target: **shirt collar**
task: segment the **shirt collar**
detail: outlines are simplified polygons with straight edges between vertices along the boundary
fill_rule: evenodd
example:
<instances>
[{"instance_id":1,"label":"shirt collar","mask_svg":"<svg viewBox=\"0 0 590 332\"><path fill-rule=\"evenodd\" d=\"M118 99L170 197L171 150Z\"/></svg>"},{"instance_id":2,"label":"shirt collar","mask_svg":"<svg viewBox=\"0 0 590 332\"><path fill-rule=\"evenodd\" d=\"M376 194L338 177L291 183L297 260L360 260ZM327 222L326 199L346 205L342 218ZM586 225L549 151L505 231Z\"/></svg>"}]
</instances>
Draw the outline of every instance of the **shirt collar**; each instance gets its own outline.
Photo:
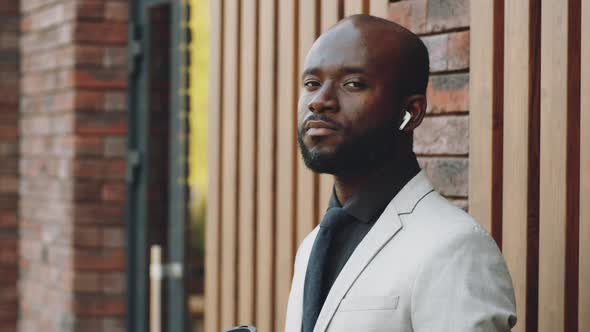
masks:
<instances>
[{"instance_id":1,"label":"shirt collar","mask_svg":"<svg viewBox=\"0 0 590 332\"><path fill-rule=\"evenodd\" d=\"M392 200L408 181L412 179L420 170L417 160L413 159L411 163L402 167L395 162L390 163L381 171L373 176L362 186L360 190L353 194L343 207L336 197L334 185L329 203L329 208L336 207L342 207L346 212L354 217L359 221L363 223L371 223L381 214L388 203Z\"/></svg>"}]
</instances>

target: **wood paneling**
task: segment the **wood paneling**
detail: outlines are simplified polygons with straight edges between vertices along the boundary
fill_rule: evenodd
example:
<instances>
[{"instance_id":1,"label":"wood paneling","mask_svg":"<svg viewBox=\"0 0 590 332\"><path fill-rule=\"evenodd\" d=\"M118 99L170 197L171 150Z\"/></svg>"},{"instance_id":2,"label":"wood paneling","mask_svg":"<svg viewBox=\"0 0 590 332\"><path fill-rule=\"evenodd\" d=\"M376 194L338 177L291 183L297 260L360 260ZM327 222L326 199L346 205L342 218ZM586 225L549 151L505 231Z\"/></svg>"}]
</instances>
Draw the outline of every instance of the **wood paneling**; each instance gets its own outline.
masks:
<instances>
[{"instance_id":1,"label":"wood paneling","mask_svg":"<svg viewBox=\"0 0 590 332\"><path fill-rule=\"evenodd\" d=\"M370 0L369 9L369 14L375 16L383 18L387 18L389 3L391 2L388 0Z\"/></svg>"},{"instance_id":2,"label":"wood paneling","mask_svg":"<svg viewBox=\"0 0 590 332\"><path fill-rule=\"evenodd\" d=\"M369 0L344 0L344 16L347 17L355 14L368 13L369 5Z\"/></svg>"},{"instance_id":3,"label":"wood paneling","mask_svg":"<svg viewBox=\"0 0 590 332\"><path fill-rule=\"evenodd\" d=\"M492 0L483 0L470 3L471 16L470 37L470 118L469 135L470 139L469 160L469 179L478 179L478 181L469 181L469 211L490 233L492 229L492 163L493 147L492 143L493 133L493 79L494 60L493 55L494 7Z\"/></svg>"},{"instance_id":4,"label":"wood paneling","mask_svg":"<svg viewBox=\"0 0 590 332\"><path fill-rule=\"evenodd\" d=\"M567 55L568 45L568 7L561 3L549 0L543 0L542 4L541 33L541 87L540 168L540 227L539 268L539 332L555 332L564 330L564 316L565 298L564 294L566 267L565 261L566 239L566 190L567 176L566 172L567 130L567 89L568 67Z\"/></svg>"},{"instance_id":5,"label":"wood paneling","mask_svg":"<svg viewBox=\"0 0 590 332\"><path fill-rule=\"evenodd\" d=\"M258 140L257 167L258 171L257 182L257 228L256 232L257 258L256 266L257 272L256 325L262 331L269 331L273 329L274 309L273 265L274 261L274 183L275 174L274 163L275 157L274 138L276 131L275 121L276 113L275 93L276 89L276 59L275 55L276 45L276 31L275 0L259 0L258 39L259 52L258 57Z\"/></svg>"},{"instance_id":6,"label":"wood paneling","mask_svg":"<svg viewBox=\"0 0 590 332\"><path fill-rule=\"evenodd\" d=\"M256 253L255 248L256 243L255 206L256 201L250 198L256 195L256 143L256 100L257 86L256 57L257 53L255 39L256 41L257 10L256 1L244 1L241 5L240 16L240 73L239 77L240 95L239 149L240 153L239 163L240 167L239 188L239 217L238 234L239 238L238 285L238 322L253 322L255 309L255 269L254 271Z\"/></svg>"},{"instance_id":7,"label":"wood paneling","mask_svg":"<svg viewBox=\"0 0 590 332\"><path fill-rule=\"evenodd\" d=\"M276 232L276 262L275 287L276 315L274 331L282 331L284 327L287 303L291 285L295 252L295 199L296 186L294 175L296 168L296 162L299 157L296 145L296 126L298 79L298 74L295 70L297 57L296 42L296 27L297 12L296 1L278 1L278 60L277 123L277 184L276 199L277 215L275 220Z\"/></svg>"},{"instance_id":8,"label":"wood paneling","mask_svg":"<svg viewBox=\"0 0 590 332\"><path fill-rule=\"evenodd\" d=\"M579 253L579 305L578 309L579 331L590 331L590 173L590 92L590 63L583 60L581 64L581 105L580 109L581 113L580 120L580 207L579 218L580 222ZM582 5L581 32L582 30L581 51L581 59L590 59L590 3L586 0Z\"/></svg>"},{"instance_id":9,"label":"wood paneling","mask_svg":"<svg viewBox=\"0 0 590 332\"><path fill-rule=\"evenodd\" d=\"M237 78L239 74L238 64L239 54L239 9L238 2L231 0L225 0L224 5L224 22L223 39L224 57L222 77L223 100L222 109L222 145L221 182L222 198L221 220L222 224L221 231L223 247L221 258L222 269L221 274L221 323L223 327L234 325L236 320L237 278L237 239L237 210L238 166L239 157L238 153L239 113L239 87Z\"/></svg>"},{"instance_id":10,"label":"wood paneling","mask_svg":"<svg viewBox=\"0 0 590 332\"><path fill-rule=\"evenodd\" d=\"M503 185L503 237L502 247L504 255L510 270L515 291L518 317L526 317L527 273L528 195L529 161L528 155L529 145L529 112L530 108L529 89L529 61L530 57L529 46L529 36L530 10L528 1L514 1L506 0L505 5L505 42L504 55L505 59L504 104ZM519 325L512 331L519 332L527 331L526 320L521 320Z\"/></svg>"},{"instance_id":11,"label":"wood paneling","mask_svg":"<svg viewBox=\"0 0 590 332\"><path fill-rule=\"evenodd\" d=\"M579 61L590 57L590 5L574 0L563 3L549 0L505 1L482 0L470 2L470 99L469 212L492 233L502 249L514 281L519 322L513 331L585 331L590 329L590 177L590 95L590 65ZM308 50L319 33L325 31L341 17L364 12L385 17L389 1L367 0L229 1L210 1L209 174L208 216L206 254L206 331L217 331L239 324L256 324L261 331L283 331L296 247L321 219L331 194L332 180L330 176L318 176L307 170L300 157L296 142L299 78Z\"/></svg>"},{"instance_id":12,"label":"wood paneling","mask_svg":"<svg viewBox=\"0 0 590 332\"><path fill-rule=\"evenodd\" d=\"M221 71L223 60L221 37L223 29L223 16L221 2L215 1L209 4L209 16L210 20L209 35L209 59L208 130L208 143L211 148L208 149L208 198L206 238L205 273L205 290L206 312L204 326L207 331L220 331L220 303L219 299L220 289L220 264L221 252L220 229L220 197L221 189L219 172L221 164L220 152L221 132Z\"/></svg>"}]
</instances>

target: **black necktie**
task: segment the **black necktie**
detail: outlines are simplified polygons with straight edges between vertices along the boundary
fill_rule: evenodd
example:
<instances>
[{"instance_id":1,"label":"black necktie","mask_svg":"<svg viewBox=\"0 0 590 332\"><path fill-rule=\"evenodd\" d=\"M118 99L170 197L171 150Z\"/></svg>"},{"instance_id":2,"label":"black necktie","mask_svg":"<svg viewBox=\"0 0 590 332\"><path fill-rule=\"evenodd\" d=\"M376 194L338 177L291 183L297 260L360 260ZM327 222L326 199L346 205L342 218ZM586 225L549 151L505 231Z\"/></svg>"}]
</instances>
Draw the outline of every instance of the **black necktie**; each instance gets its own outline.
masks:
<instances>
[{"instance_id":1,"label":"black necktie","mask_svg":"<svg viewBox=\"0 0 590 332\"><path fill-rule=\"evenodd\" d=\"M324 275L330 244L334 235L335 228L346 222L350 217L342 208L334 207L327 211L321 223L311 251L306 272L304 287L302 332L312 332L314 328L321 309L326 298L328 290L324 288L325 279Z\"/></svg>"}]
</instances>

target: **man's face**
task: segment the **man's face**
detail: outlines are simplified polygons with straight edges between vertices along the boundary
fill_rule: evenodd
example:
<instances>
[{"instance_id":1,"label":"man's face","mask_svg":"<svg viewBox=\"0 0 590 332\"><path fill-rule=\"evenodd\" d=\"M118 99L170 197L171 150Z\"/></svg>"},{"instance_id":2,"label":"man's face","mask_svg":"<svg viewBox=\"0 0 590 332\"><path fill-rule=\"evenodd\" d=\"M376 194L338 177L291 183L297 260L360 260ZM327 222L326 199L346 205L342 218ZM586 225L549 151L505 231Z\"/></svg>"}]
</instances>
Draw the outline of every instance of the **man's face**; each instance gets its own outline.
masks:
<instances>
[{"instance_id":1,"label":"man's face","mask_svg":"<svg viewBox=\"0 0 590 332\"><path fill-rule=\"evenodd\" d=\"M384 62L377 46L370 46L375 42L362 37L360 31L352 23L345 23L333 29L318 40L309 52L304 65L298 107L298 142L306 165L313 171L341 175L362 172L378 166L391 156L397 131L396 124L399 117L399 105L393 93L395 72L393 68L394 58Z\"/></svg>"}]
</instances>

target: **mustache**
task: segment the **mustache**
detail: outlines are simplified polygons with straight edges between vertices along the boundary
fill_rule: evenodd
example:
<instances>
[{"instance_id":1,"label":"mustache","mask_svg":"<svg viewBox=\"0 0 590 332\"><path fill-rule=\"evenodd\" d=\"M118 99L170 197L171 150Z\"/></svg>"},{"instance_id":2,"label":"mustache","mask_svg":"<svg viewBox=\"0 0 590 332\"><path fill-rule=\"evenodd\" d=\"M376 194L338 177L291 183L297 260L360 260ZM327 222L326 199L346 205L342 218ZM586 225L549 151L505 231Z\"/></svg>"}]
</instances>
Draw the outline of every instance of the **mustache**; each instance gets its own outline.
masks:
<instances>
[{"instance_id":1,"label":"mustache","mask_svg":"<svg viewBox=\"0 0 590 332\"><path fill-rule=\"evenodd\" d=\"M330 124L334 125L337 129L342 129L344 126L338 122L334 120L323 114L316 114L312 113L306 117L303 122L299 130L303 130L306 126L309 121L323 121Z\"/></svg>"}]
</instances>

